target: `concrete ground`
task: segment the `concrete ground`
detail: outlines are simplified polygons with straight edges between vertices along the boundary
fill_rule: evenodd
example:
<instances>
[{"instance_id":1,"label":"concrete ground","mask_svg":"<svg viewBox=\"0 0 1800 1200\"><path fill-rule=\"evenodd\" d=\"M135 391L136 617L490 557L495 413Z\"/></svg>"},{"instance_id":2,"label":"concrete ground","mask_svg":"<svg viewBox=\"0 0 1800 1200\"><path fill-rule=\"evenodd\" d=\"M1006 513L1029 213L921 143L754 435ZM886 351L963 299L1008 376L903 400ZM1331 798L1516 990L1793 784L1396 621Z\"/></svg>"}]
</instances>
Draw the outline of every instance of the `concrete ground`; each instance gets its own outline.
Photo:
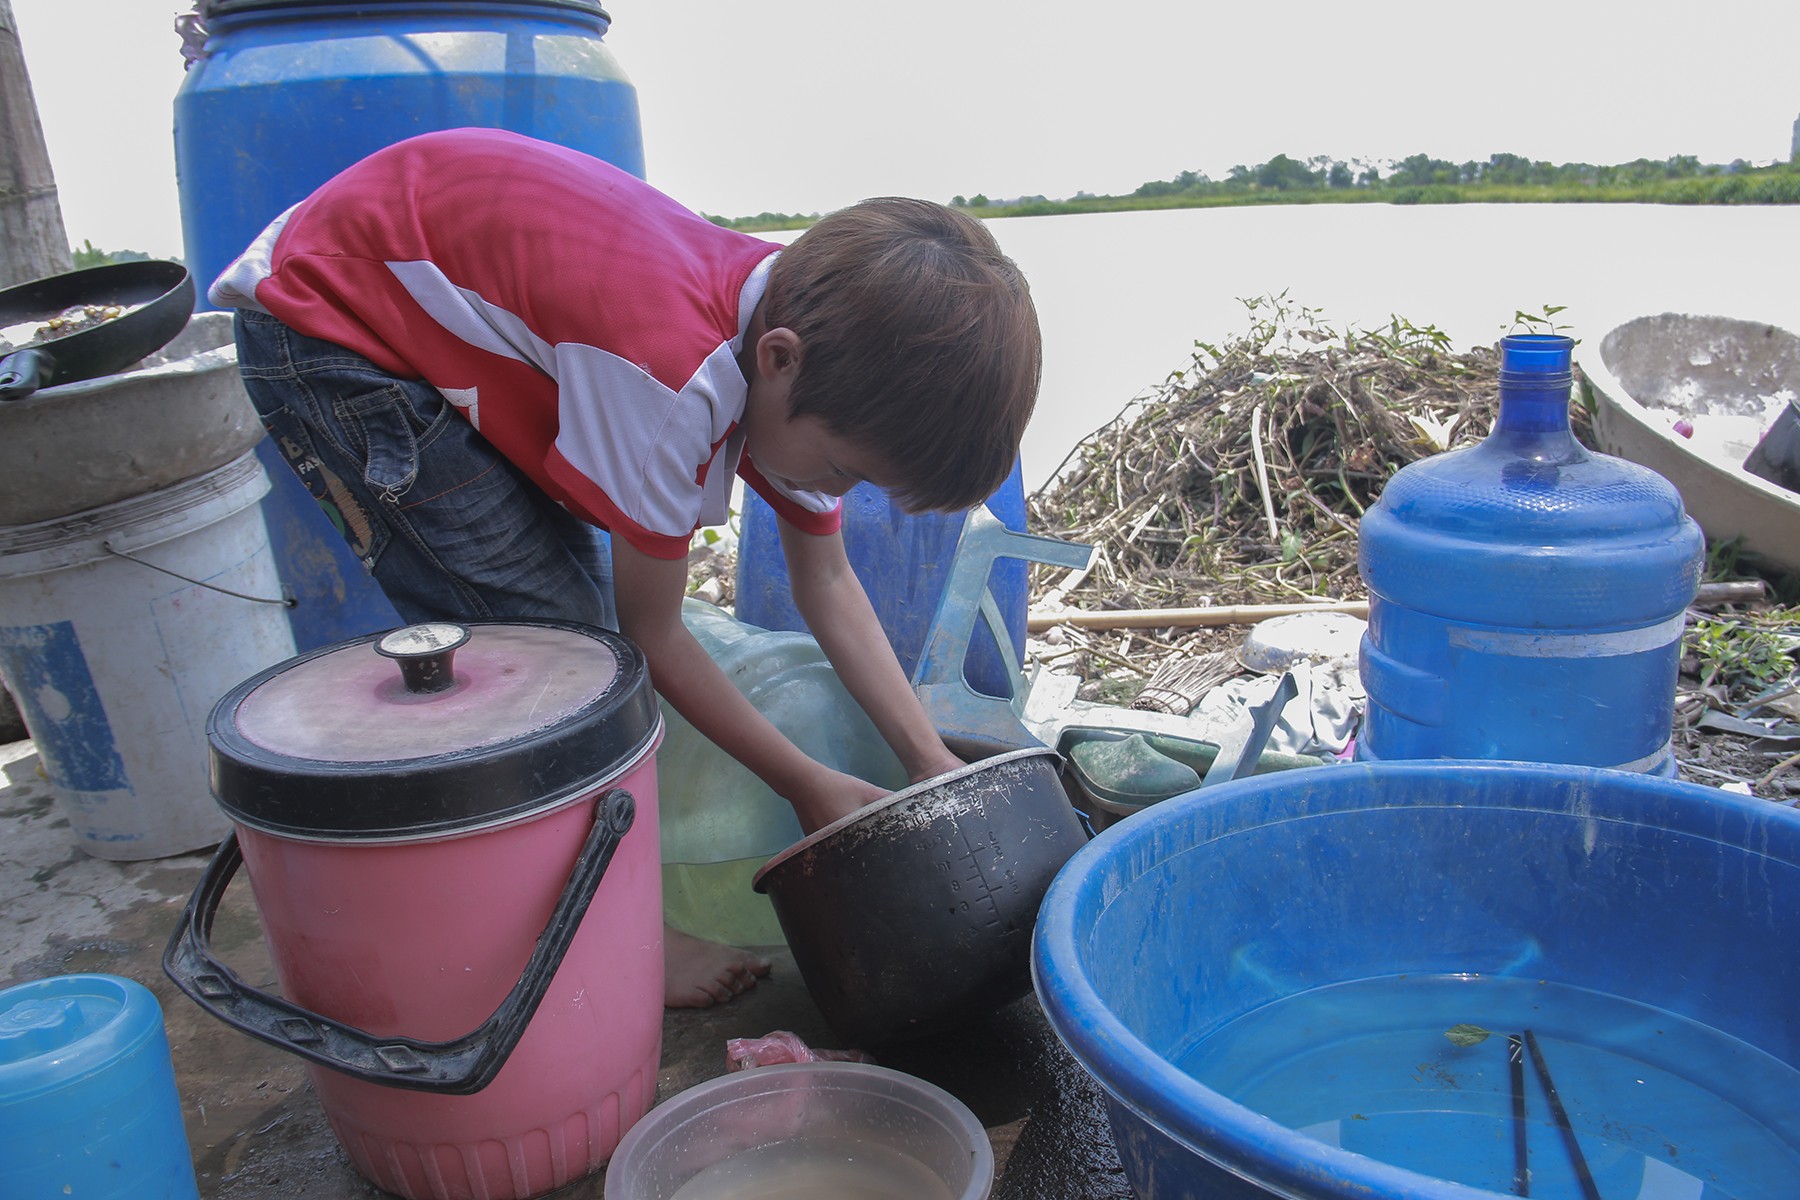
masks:
<instances>
[{"instance_id":1,"label":"concrete ground","mask_svg":"<svg viewBox=\"0 0 1800 1200\"><path fill-rule=\"evenodd\" d=\"M204 853L130 864L91 859L76 848L29 741L0 745L0 987L58 974L98 972L136 979L157 995L163 1010L201 1196L208 1200L362 1200L386 1195L357 1176L331 1133L298 1060L239 1033L205 1013L172 986L161 970L162 952L208 857ZM1050 1030L1029 994L972 1027L883 1053L880 1063L934 1082L962 1100L985 1124L998 1164L993 1200L1125 1200L1133 1194L1124 1180L1097 1090ZM721 1008L666 1013L659 1101L724 1072L726 1039L790 1030L816 1048L836 1045L783 947L770 949L775 971L753 991ZM272 979L249 889L240 883L228 893L214 928L213 946L245 979L267 987ZM557 1192L567 1200L602 1197L603 1173Z\"/></svg>"}]
</instances>

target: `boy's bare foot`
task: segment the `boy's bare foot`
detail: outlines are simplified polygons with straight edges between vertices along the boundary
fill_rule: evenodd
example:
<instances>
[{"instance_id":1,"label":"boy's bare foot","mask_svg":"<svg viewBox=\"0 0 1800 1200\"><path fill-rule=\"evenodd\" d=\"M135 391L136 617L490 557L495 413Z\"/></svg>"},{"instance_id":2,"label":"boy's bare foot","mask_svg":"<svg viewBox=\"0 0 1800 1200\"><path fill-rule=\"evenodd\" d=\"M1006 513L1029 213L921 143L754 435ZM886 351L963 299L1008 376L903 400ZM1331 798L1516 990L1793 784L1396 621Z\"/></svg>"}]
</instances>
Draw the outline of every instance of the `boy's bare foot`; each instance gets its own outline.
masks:
<instances>
[{"instance_id":1,"label":"boy's bare foot","mask_svg":"<svg viewBox=\"0 0 1800 1200\"><path fill-rule=\"evenodd\" d=\"M746 950L700 939L669 926L664 926L665 969L665 1006L672 1008L702 1008L726 1002L754 986L758 977L767 975L772 967L769 960Z\"/></svg>"}]
</instances>

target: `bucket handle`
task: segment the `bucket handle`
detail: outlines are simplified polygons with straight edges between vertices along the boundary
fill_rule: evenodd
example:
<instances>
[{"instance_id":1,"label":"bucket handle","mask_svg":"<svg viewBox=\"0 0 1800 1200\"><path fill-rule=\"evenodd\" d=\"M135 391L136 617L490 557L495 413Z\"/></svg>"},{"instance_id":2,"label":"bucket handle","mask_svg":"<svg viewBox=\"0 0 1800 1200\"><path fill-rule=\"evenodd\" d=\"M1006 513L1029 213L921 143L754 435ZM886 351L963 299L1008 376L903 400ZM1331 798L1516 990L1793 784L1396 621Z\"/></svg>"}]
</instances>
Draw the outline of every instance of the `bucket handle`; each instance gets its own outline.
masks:
<instances>
[{"instance_id":1,"label":"bucket handle","mask_svg":"<svg viewBox=\"0 0 1800 1200\"><path fill-rule=\"evenodd\" d=\"M455 1095L474 1094L491 1083L524 1032L557 971L620 841L634 823L635 800L626 790L608 790L597 803L595 819L553 913L519 979L494 1013L469 1034L443 1042L427 1042L401 1036L381 1037L341 1023L250 986L211 954L210 936L219 903L243 859L234 831L223 839L189 901L164 955L163 968L176 985L205 1010L243 1033L312 1062L365 1081L398 1088Z\"/></svg>"},{"instance_id":2,"label":"bucket handle","mask_svg":"<svg viewBox=\"0 0 1800 1200\"><path fill-rule=\"evenodd\" d=\"M101 550L114 556L193 585L231 597L261 604L271 604L289 608L298 607L298 599L283 585L281 597L259 597L225 588L183 575L120 550L113 546L109 540L101 543Z\"/></svg>"}]
</instances>

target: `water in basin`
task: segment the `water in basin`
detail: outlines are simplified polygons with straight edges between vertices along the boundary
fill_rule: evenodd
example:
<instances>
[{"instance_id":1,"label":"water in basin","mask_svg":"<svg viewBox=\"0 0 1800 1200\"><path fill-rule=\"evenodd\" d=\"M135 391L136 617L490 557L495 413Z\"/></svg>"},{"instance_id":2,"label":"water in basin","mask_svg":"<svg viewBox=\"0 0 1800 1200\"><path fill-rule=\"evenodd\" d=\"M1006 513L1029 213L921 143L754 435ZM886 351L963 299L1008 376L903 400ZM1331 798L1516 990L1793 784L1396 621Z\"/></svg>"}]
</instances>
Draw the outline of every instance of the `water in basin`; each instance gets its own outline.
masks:
<instances>
[{"instance_id":1,"label":"water in basin","mask_svg":"<svg viewBox=\"0 0 1800 1200\"><path fill-rule=\"evenodd\" d=\"M1536 980L1466 975L1416 975L1368 979L1297 993L1239 1017L1176 1056L1176 1065L1213 1090L1306 1135L1423 1174L1504 1194L1517 1194L1520 1166L1528 1168L1528 1195L1543 1200L1599 1196L1619 1200L1792 1200L1800 1170L1800 1070L1730 1036L1668 1011L1600 993ZM1516 1077L1524 1101L1523 1160L1516 1146L1510 1038L1528 1031L1534 1036L1594 1189L1586 1191L1542 1082L1527 1053ZM1458 1025L1490 1033L1458 1031L1459 1044L1446 1034Z\"/></svg>"}]
</instances>

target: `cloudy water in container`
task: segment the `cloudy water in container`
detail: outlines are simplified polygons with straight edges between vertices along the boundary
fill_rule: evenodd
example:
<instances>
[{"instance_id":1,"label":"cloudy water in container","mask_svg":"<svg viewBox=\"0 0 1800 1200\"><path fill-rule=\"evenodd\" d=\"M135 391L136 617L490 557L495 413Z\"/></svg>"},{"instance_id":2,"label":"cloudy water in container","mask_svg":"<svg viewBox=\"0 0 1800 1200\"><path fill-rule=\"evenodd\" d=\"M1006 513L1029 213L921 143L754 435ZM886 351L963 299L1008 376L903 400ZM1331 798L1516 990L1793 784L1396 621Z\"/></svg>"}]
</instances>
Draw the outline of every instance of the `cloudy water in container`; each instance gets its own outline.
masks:
<instances>
[{"instance_id":1,"label":"cloudy water in container","mask_svg":"<svg viewBox=\"0 0 1800 1200\"><path fill-rule=\"evenodd\" d=\"M803 1137L759 1146L736 1153L692 1177L673 1193L669 1200L956 1200L955 1196L936 1174L915 1158L885 1146L835 1137Z\"/></svg>"},{"instance_id":2,"label":"cloudy water in container","mask_svg":"<svg viewBox=\"0 0 1800 1200\"><path fill-rule=\"evenodd\" d=\"M1800 1176L1800 1071L1728 1035L1664 1010L1602 993L1535 980L1463 975L1419 975L1368 979L1313 990L1277 1001L1225 1025L1176 1058L1176 1065L1203 1084L1252 1110L1320 1141L1422 1174L1500 1193L1558 1200L1597 1196L1619 1200L1793 1200ZM1546 1075L1567 1120L1565 1131L1544 1082Z\"/></svg>"},{"instance_id":3,"label":"cloudy water in container","mask_svg":"<svg viewBox=\"0 0 1800 1200\"><path fill-rule=\"evenodd\" d=\"M1772 428L1779 415L1797 400L1793 392L1785 388L1769 393L1753 393L1721 396L1708 392L1700 381L1682 379L1657 398L1639 401L1643 408L1663 421L1673 433L1686 440L1694 452L1711 461L1735 467L1741 465Z\"/></svg>"}]
</instances>

